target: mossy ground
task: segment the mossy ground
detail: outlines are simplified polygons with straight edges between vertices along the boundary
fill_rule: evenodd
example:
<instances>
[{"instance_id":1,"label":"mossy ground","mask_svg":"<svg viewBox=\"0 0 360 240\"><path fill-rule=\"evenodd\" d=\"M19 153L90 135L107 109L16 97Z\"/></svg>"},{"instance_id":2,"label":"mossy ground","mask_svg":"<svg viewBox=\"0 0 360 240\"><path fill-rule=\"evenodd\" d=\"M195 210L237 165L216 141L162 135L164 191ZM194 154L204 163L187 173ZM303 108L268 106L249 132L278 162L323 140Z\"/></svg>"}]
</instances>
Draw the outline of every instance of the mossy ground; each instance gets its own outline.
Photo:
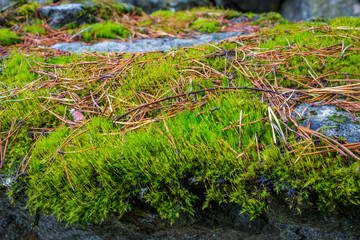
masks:
<instances>
[{"instance_id":1,"label":"mossy ground","mask_svg":"<svg viewBox=\"0 0 360 240\"><path fill-rule=\"evenodd\" d=\"M60 35L64 35L64 29L67 32L66 41L92 41L98 39L109 39L128 40L129 38L133 40L151 37L182 37L192 35L199 33L214 33L238 26L242 27L244 24L236 24L230 21L242 15L249 16L252 14L242 14L233 10L225 10L206 8L196 8L189 11L180 12L162 11L155 12L150 15L145 14L139 9L131 7L123 3L92 1L92 4L88 4L84 6L78 17L80 19L87 19L88 24L80 24L80 22L72 22L58 29L51 29L40 15L38 8L45 6L35 2L17 4L15 8L11 8L0 14L0 27L17 30L17 38L22 41L28 42L37 37L28 34L39 35L48 38L52 38L56 39ZM267 25L281 20L281 16L274 14L263 14L257 22ZM41 45L50 45L49 40L45 40ZM83 1L73 1L80 3L86 3ZM34 44L38 45L39 38Z\"/></svg>"},{"instance_id":2,"label":"mossy ground","mask_svg":"<svg viewBox=\"0 0 360 240\"><path fill-rule=\"evenodd\" d=\"M0 45L6 46L9 45L15 44L20 42L19 39L19 37L13 32L7 29L0 29Z\"/></svg>"},{"instance_id":3,"label":"mossy ground","mask_svg":"<svg viewBox=\"0 0 360 240\"><path fill-rule=\"evenodd\" d=\"M82 33L82 37L85 41L89 41L98 38L112 39L119 38L129 38L129 37L131 33L127 28L127 27L116 23L110 22L103 22L105 23L100 23L92 25L85 25L83 30L88 29L90 30L85 31Z\"/></svg>"},{"instance_id":4,"label":"mossy ground","mask_svg":"<svg viewBox=\"0 0 360 240\"><path fill-rule=\"evenodd\" d=\"M22 181L26 183L24 189L28 195L28 206L32 212L51 213L68 222L100 222L110 216L120 217L138 201L143 201L158 210L160 215L173 221L182 213L194 215L194 203L201 203L205 209L214 204L231 202L241 205L244 212L256 217L266 211L271 194L282 196L289 206L300 211L303 204L312 204L327 215L341 205L358 205L360 193L359 162L350 156L344 157L322 142L313 149L285 126L296 131L295 124L280 121L274 143L273 123L269 121L269 107L276 97L266 98L262 92L247 90L202 92L198 94L187 94L143 107L122 119L116 118L130 110L153 101L183 93L219 87L273 87L273 90L289 93L297 91L310 100L327 93L314 92L314 88L326 88L346 86L358 76L359 60L359 31L342 27L357 27L360 20L352 18L334 19L328 23L284 23L265 29L256 36L209 45L161 53L131 54L115 53L75 55L48 49L24 49L17 53L13 51L2 63L0 102L0 132L2 151L7 148L6 155L1 155L3 175L17 179L17 184L11 185L14 192ZM189 17L183 13L158 12L143 18L140 26L158 22L155 18L182 19ZM82 126L70 127L72 118L68 110L75 107L83 111L88 122ZM243 112L241 139L241 148L239 148L239 111ZM23 178L17 176L15 167L21 172L26 168ZM323 77L319 83L312 78L311 74ZM258 86L258 79L266 79L266 85ZM317 147L325 150L315 155ZM270 108L282 119L275 107ZM338 74L330 74L335 68Z\"/></svg>"}]
</instances>

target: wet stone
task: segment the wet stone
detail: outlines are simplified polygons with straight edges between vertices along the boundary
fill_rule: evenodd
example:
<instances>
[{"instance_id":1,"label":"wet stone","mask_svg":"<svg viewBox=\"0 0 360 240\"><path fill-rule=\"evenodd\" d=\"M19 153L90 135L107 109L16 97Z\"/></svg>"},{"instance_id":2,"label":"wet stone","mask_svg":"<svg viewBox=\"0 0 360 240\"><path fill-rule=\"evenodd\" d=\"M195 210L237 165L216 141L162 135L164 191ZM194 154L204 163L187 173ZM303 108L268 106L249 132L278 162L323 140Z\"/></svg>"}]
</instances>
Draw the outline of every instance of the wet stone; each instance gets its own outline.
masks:
<instances>
[{"instance_id":1,"label":"wet stone","mask_svg":"<svg viewBox=\"0 0 360 240\"><path fill-rule=\"evenodd\" d=\"M88 8L92 5L91 3L87 4L69 3L71 4L58 5L54 6L45 6L39 9L40 14L49 21L49 26L56 28L62 27L67 24L75 22L79 24L88 23L92 23L96 21L94 17L91 12L82 13Z\"/></svg>"},{"instance_id":2,"label":"wet stone","mask_svg":"<svg viewBox=\"0 0 360 240\"><path fill-rule=\"evenodd\" d=\"M86 52L106 52L110 51L115 52L139 52L162 51L167 51L176 48L186 47L204 44L210 42L217 42L227 38L232 37L239 36L247 33L241 32L225 32L223 33L218 33L197 35L192 38L188 39L170 38L146 39L138 40L132 43L128 42L105 41L91 45L87 45L82 43L72 42L74 43L61 43L52 45L51 48L66 51L77 53Z\"/></svg>"},{"instance_id":3,"label":"wet stone","mask_svg":"<svg viewBox=\"0 0 360 240\"><path fill-rule=\"evenodd\" d=\"M346 139L350 143L360 142L360 124L356 122L353 118L349 113L345 111L340 109L334 105L313 106L314 104L304 103L294 108L295 111L302 115L302 120L301 125L306 127L309 121L308 116L310 112L310 129L317 131L327 136L331 137L334 135ZM294 113L294 116L299 119L298 115ZM305 108L307 110L304 112Z\"/></svg>"}]
</instances>

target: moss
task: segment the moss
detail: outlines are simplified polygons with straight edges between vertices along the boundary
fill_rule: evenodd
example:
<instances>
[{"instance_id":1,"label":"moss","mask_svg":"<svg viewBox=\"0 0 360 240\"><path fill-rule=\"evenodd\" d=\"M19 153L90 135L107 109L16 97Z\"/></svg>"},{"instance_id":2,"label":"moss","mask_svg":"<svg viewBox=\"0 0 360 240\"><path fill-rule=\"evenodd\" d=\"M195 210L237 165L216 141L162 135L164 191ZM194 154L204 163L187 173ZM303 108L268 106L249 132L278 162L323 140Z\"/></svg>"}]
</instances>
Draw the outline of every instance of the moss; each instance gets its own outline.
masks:
<instances>
[{"instance_id":1,"label":"moss","mask_svg":"<svg viewBox=\"0 0 360 240\"><path fill-rule=\"evenodd\" d=\"M117 15L117 16L121 16L124 14L130 13L134 15L143 13L142 12L142 10L138 8L134 7L130 7L128 4L120 2L110 1L93 1L93 5L96 13L96 15L100 16L100 18L104 20L109 21L113 20L113 17Z\"/></svg>"},{"instance_id":2,"label":"moss","mask_svg":"<svg viewBox=\"0 0 360 240\"><path fill-rule=\"evenodd\" d=\"M197 15L193 12L191 11L189 12L177 12L175 13L175 17L177 22L189 21L189 22L193 20L196 16Z\"/></svg>"},{"instance_id":3,"label":"moss","mask_svg":"<svg viewBox=\"0 0 360 240\"><path fill-rule=\"evenodd\" d=\"M286 23L286 22L283 18L280 13L274 12L270 12L268 13L264 13L260 14L260 18L253 22L253 23L251 24L256 25L260 24L265 21L271 21L269 22L273 23L277 21L282 21L282 23Z\"/></svg>"},{"instance_id":4,"label":"moss","mask_svg":"<svg viewBox=\"0 0 360 240\"><path fill-rule=\"evenodd\" d=\"M154 22L151 20L146 20L139 22L139 25L142 26L147 26L152 24Z\"/></svg>"},{"instance_id":5,"label":"moss","mask_svg":"<svg viewBox=\"0 0 360 240\"><path fill-rule=\"evenodd\" d=\"M77 55L49 57L50 50L28 54L11 53L11 57L5 61L0 81L10 89L21 89L0 99L1 107L2 139L14 120L23 126L19 137L9 149L9 158L17 165L23 159L16 154L25 155L39 133L33 133L33 128L52 128L53 132L40 139L32 153L29 172L26 178L29 210L55 214L60 219L70 222L100 222L110 216L119 217L130 211L139 199L157 210L161 217L174 221L180 214L194 215L194 206L201 204L206 209L212 205L231 202L240 205L243 211L254 218L267 211L272 196L281 197L290 207L301 211L301 205L311 204L327 215L343 205L360 205L360 177L356 170L359 162L349 157L343 158L332 152L310 155L304 154L307 143L299 142L296 135L288 132L287 145L280 141L276 147L273 141L271 124L267 121L251 122L268 117L268 105L260 100L261 93L231 92L202 93L162 102L156 107L146 109L145 119L152 122L133 131L126 131L126 125L121 122L114 123L105 117L94 117L98 109L92 109L85 115L90 122L74 133L74 129L63 127L60 120L39 106L45 98L47 108L52 107L51 111L67 119L71 118L64 104L55 98L59 93L68 94L63 100L71 101L74 96L93 105L89 95L103 88L94 98L99 100L98 104L104 109L108 102L105 95L112 99L113 114L119 116L135 106L150 100L151 96L164 97L183 92L215 87L214 82L223 86L253 86L252 82L238 69L229 69L230 60L237 55L252 73L263 74L259 71L269 66L268 58L261 58L261 52L278 49L277 53L286 55L287 63L278 63L276 72L271 71L266 75L271 84L276 75L279 87L305 89L298 81L308 83L312 78L299 78L297 83L286 77L285 73L295 76L307 76L309 69L300 54L290 54L297 50L308 52L344 42L344 46L355 45L354 49L349 48L341 60L338 54L327 56L327 65L323 67L321 61L311 54L305 56L311 67L321 76L339 67L339 71L357 75L360 60L357 53L358 43L356 39L344 38L346 31L334 27L331 32L320 22L279 24L262 31L262 37L241 42L222 42L216 47L207 45L164 53L129 54ZM238 128L223 129L238 120L240 110L249 115L243 119L242 138L242 149L238 148L239 140ZM257 46L251 49L255 54L245 54L233 51L240 44ZM347 82L330 82L340 76L329 76L323 82L327 88ZM218 74L212 74L195 63L194 59L216 70ZM81 131L82 133L58 151L64 140ZM107 62L121 58L126 65L110 66ZM11 162L7 161L2 173L14 173ZM107 80L93 81L99 68ZM169 107L175 107L180 103L185 105L175 113L168 114ZM94 32L91 27L88 38L99 37L100 28ZM21 123L22 118L33 111L38 115ZM176 13L169 18L178 20L187 16ZM225 72L231 72L231 81L219 75ZM181 88L174 87L179 78L182 83ZM238 154L247 148L247 153L237 158ZM51 76L57 73L57 85ZM113 71L115 67L121 66L121 71ZM259 143L258 148L255 139L255 132ZM143 94L150 98L139 98ZM285 132L285 127L281 124L280 128ZM319 30L309 31L318 26Z\"/></svg>"},{"instance_id":6,"label":"moss","mask_svg":"<svg viewBox=\"0 0 360 240\"><path fill-rule=\"evenodd\" d=\"M72 146L63 150L85 149L92 145L100 148L85 154L65 156L69 174L74 187L77 191L73 192L66 177L60 156L56 156L50 169L47 160L56 150L61 142L70 132L65 129L59 130L39 143L31 167L30 193L31 199L28 205L34 210L57 213L59 217L71 222L76 221L90 221L104 219L109 214L121 215L131 209L131 196L138 196L140 187L149 189L144 195L144 200L159 211L161 217L173 220L182 212L193 214L194 210L192 206L197 197L190 189L183 186L182 182L187 181L186 176L190 175L208 184L209 189L206 202L215 200L215 192L221 190L217 184L217 179L222 178L226 181L236 181L242 165L246 165L257 162L256 148L252 148L253 160L245 159L239 161L229 161L235 154L219 140L225 140L225 145L235 148L238 140L237 131L223 132L222 128L239 115L237 109L242 108L247 112L258 108L258 112L252 111L249 121L265 116L267 107L256 100L238 101L231 94L221 96L205 109L221 105L221 109L213 114L198 117L195 111L186 111L175 118L166 121L176 144L176 150L169 142L161 132L167 133L164 123L155 124L140 133L128 133L125 139L126 144L122 144L122 139L116 136L104 136L100 134L113 130L111 122L107 122L102 119L94 119L90 127L99 126L72 142ZM271 143L271 129L261 122L244 129L244 146L253 143L255 131L266 142ZM265 200L266 195L259 196L252 194L253 190L245 187L244 182L235 184L242 193L250 193L247 199ZM79 208L79 202L87 202L90 206L101 204L92 217L85 206ZM234 196L232 200L248 206L247 200ZM85 172L75 173L81 164ZM48 194L52 194L52 198L42 198ZM250 175L249 180L257 177ZM89 142L89 133L93 139ZM60 191L52 191L60 188L64 189ZM78 213L72 219L74 211ZM248 210L253 215L259 214ZM230 168L233 174L228 175ZM95 196L92 201L90 196ZM116 201L117 207L113 208ZM49 203L47 199L55 204ZM43 178L39 179L42 174Z\"/></svg>"},{"instance_id":7,"label":"moss","mask_svg":"<svg viewBox=\"0 0 360 240\"><path fill-rule=\"evenodd\" d=\"M251 12L247 12L249 13L241 13L241 15L250 19L251 19L259 15L259 14Z\"/></svg>"},{"instance_id":8,"label":"moss","mask_svg":"<svg viewBox=\"0 0 360 240\"><path fill-rule=\"evenodd\" d=\"M360 27L360 18L350 17L339 17L341 18L336 18L329 21L328 24L332 27L339 27L343 26L350 27Z\"/></svg>"},{"instance_id":9,"label":"moss","mask_svg":"<svg viewBox=\"0 0 360 240\"><path fill-rule=\"evenodd\" d=\"M19 166L21 162L28 152L35 140L41 133L46 134L40 130L33 129L54 128L60 126L62 122L57 118L40 107L44 102L44 96L50 93L43 87L49 79L48 77L40 78L44 81L39 81L39 75L33 71L30 67L40 67L35 62L42 64L66 64L81 59L76 55L71 57L65 56L53 58L49 58L45 60L41 57L30 57L14 52L10 52L11 57L5 59L2 64L2 73L0 74L1 90L5 92L0 99L0 102L2 114L0 116L1 128L0 137L4 139L14 120L15 122L15 127L21 129L14 140L11 138L11 144L9 143L5 161L1 173L6 175L10 175L14 174L14 166ZM53 105L51 110L63 116L66 114L66 107L59 105ZM17 92L16 90L8 92L6 90L19 88L36 82L37 79L38 82L25 91ZM55 87L51 95L56 96L59 89ZM34 114L30 121L23 121L26 116L30 116ZM67 76L72 77L69 73ZM89 60L92 58L84 58Z\"/></svg>"},{"instance_id":10,"label":"moss","mask_svg":"<svg viewBox=\"0 0 360 240\"><path fill-rule=\"evenodd\" d=\"M235 10L229 10L225 12L225 15L227 19L233 19L238 17L242 15L237 11Z\"/></svg>"},{"instance_id":11,"label":"moss","mask_svg":"<svg viewBox=\"0 0 360 240\"><path fill-rule=\"evenodd\" d=\"M46 30L44 28L39 25L35 24L31 24L31 25L28 24L24 26L23 30L26 32L34 34L42 34L46 33Z\"/></svg>"},{"instance_id":12,"label":"moss","mask_svg":"<svg viewBox=\"0 0 360 240\"><path fill-rule=\"evenodd\" d=\"M352 31L332 28L332 33L326 36L321 29L314 31L307 30L315 26L321 28L326 26L322 23L316 22L314 23L306 22L304 23L289 23L276 25L273 29L264 30L263 33L268 35L268 39L260 44L258 46L269 50L283 48L284 53L289 49L293 49L297 46L301 46L309 49L314 48L324 48L344 42L344 48L350 46L357 44L357 40L349 38L344 39L339 35L352 33L355 36L359 35L358 31ZM328 56L326 62L330 63L323 65L315 55L309 55L305 57L312 69L319 75L324 74L336 68L340 68L339 71L349 73L349 77L352 77L351 73L356 73L360 57L358 54L351 54L353 51L346 50L350 54L345 54L343 58L339 56ZM288 61L288 68L295 68L292 74L311 77L308 66L303 57L292 53ZM277 75L281 84L285 87L297 87L302 88L304 86L287 78L287 76L280 74ZM344 84L346 82L331 82L331 79L335 79L335 75L328 78L329 82L325 82L322 84L335 86ZM279 71L283 71L286 69L279 66ZM346 79L345 75L338 77L341 79ZM336 20L334 24L338 21L341 26L341 20ZM297 66L305 66L303 67L295 67ZM301 50L306 52L306 49ZM348 20L352 22L355 20ZM346 23L346 18L344 18Z\"/></svg>"},{"instance_id":13,"label":"moss","mask_svg":"<svg viewBox=\"0 0 360 240\"><path fill-rule=\"evenodd\" d=\"M348 117L347 117L343 115L337 115L335 114L331 116L326 117L328 118L328 119L337 123L343 123L349 121Z\"/></svg>"},{"instance_id":14,"label":"moss","mask_svg":"<svg viewBox=\"0 0 360 240\"><path fill-rule=\"evenodd\" d=\"M23 5L21 5L18 9L17 7L17 12L19 16L29 16L33 14L36 10L36 9L40 7L42 5L39 3L34 1L34 2L27 3Z\"/></svg>"},{"instance_id":15,"label":"moss","mask_svg":"<svg viewBox=\"0 0 360 240\"><path fill-rule=\"evenodd\" d=\"M194 29L200 32L209 33L213 33L218 32L221 28L221 27L218 21L209 20L200 18L198 18L190 25L190 29Z\"/></svg>"},{"instance_id":16,"label":"moss","mask_svg":"<svg viewBox=\"0 0 360 240\"><path fill-rule=\"evenodd\" d=\"M318 115L318 112L314 110L311 110L310 113L312 115Z\"/></svg>"},{"instance_id":17,"label":"moss","mask_svg":"<svg viewBox=\"0 0 360 240\"><path fill-rule=\"evenodd\" d=\"M151 14L153 16L168 18L172 17L176 14L174 12L167 10L160 10L158 11L157 11Z\"/></svg>"},{"instance_id":18,"label":"moss","mask_svg":"<svg viewBox=\"0 0 360 240\"><path fill-rule=\"evenodd\" d=\"M90 30L82 32L82 37L85 41L89 41L95 38L101 38L114 39L119 37L122 38L128 38L131 32L128 30L126 26L118 24L119 23L109 22L103 22L105 23L100 23L92 25L86 25L83 27L84 29L88 28Z\"/></svg>"},{"instance_id":19,"label":"moss","mask_svg":"<svg viewBox=\"0 0 360 240\"><path fill-rule=\"evenodd\" d=\"M0 29L0 45L4 45L3 46L15 44L20 42L19 36L13 32L7 29Z\"/></svg>"}]
</instances>

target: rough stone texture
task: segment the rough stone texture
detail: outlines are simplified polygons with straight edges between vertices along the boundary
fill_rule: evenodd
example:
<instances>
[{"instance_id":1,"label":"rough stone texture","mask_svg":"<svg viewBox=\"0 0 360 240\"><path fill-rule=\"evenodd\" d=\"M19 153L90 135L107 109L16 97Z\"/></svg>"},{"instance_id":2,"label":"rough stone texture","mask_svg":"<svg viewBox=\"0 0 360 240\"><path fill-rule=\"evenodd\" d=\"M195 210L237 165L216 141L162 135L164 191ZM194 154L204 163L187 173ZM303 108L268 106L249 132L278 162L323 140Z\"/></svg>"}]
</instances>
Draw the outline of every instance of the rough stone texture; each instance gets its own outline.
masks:
<instances>
[{"instance_id":1,"label":"rough stone texture","mask_svg":"<svg viewBox=\"0 0 360 240\"><path fill-rule=\"evenodd\" d=\"M282 6L281 13L284 17L292 21L297 21L320 17L332 18L344 16L360 16L360 6L358 0L285 0Z\"/></svg>"},{"instance_id":2,"label":"rough stone texture","mask_svg":"<svg viewBox=\"0 0 360 240\"><path fill-rule=\"evenodd\" d=\"M11 5L11 0L0 0L0 10L7 7Z\"/></svg>"},{"instance_id":3,"label":"rough stone texture","mask_svg":"<svg viewBox=\"0 0 360 240\"><path fill-rule=\"evenodd\" d=\"M360 239L360 208L343 207L328 219L313 209L302 209L302 214L298 215L277 198L270 199L270 212L255 220L251 221L247 215L239 213L242 207L232 204L214 205L206 211L202 210L202 206L196 206L195 216L191 219L187 216L181 216L172 226L167 220L161 220L158 214L150 208L140 204L134 207L133 211L125 215L121 220L115 219L107 219L102 225L92 224L87 224L86 228L74 225L67 225L63 222L59 222L55 217L50 215L46 216L41 215L36 226L32 229L35 220L35 216L30 216L25 207L25 201L23 196L16 199L16 205L9 204L5 189L0 189L0 240L101 240L180 240L237 240L241 239L248 240L306 239Z\"/></svg>"},{"instance_id":4,"label":"rough stone texture","mask_svg":"<svg viewBox=\"0 0 360 240\"><path fill-rule=\"evenodd\" d=\"M67 24L71 23L76 22L80 24L85 23L91 23L95 21L95 19L91 13L82 14L81 18L79 15L83 9L90 5L86 4L81 4L71 3L69 4L60 5L54 6L45 6L39 9L41 15L48 20L52 20L48 24L53 27L61 27Z\"/></svg>"},{"instance_id":5,"label":"rough stone texture","mask_svg":"<svg viewBox=\"0 0 360 240\"><path fill-rule=\"evenodd\" d=\"M147 13L150 13L159 10L165 10L178 11L183 10L190 9L194 7L205 6L207 6L209 2L208 0L145 0L147 1L141 0L117 0L117 1L126 3L133 6L140 7Z\"/></svg>"},{"instance_id":6,"label":"rough stone texture","mask_svg":"<svg viewBox=\"0 0 360 240\"><path fill-rule=\"evenodd\" d=\"M336 106L332 105L328 105L314 106L314 104L303 103L294 108L294 110L301 114L306 107L307 109L303 115L304 120L302 123L303 126L307 126L308 120L308 115L310 112L310 129L317 131L330 137L333 135L344 138L350 143L360 142L360 124L355 121L348 112L339 110ZM295 113L294 116L299 117Z\"/></svg>"},{"instance_id":7,"label":"rough stone texture","mask_svg":"<svg viewBox=\"0 0 360 240\"><path fill-rule=\"evenodd\" d=\"M244 12L248 12L250 11L259 13L273 11L277 11L280 9L280 5L282 1L283 0L231 0L214 0L214 3L218 6L224 8L229 8L239 10Z\"/></svg>"},{"instance_id":8,"label":"rough stone texture","mask_svg":"<svg viewBox=\"0 0 360 240\"><path fill-rule=\"evenodd\" d=\"M156 39L147 39L137 40L135 43L125 42L105 41L91 45L87 45L80 43L72 42L74 43L63 43L52 45L51 48L78 53L85 52L105 52L109 51L118 52L137 52L160 51L165 51L170 50L174 48L185 47L202 44L214 41L214 42L231 37L246 34L242 32L226 32L224 33L219 33L199 35L191 39L162 38Z\"/></svg>"}]
</instances>

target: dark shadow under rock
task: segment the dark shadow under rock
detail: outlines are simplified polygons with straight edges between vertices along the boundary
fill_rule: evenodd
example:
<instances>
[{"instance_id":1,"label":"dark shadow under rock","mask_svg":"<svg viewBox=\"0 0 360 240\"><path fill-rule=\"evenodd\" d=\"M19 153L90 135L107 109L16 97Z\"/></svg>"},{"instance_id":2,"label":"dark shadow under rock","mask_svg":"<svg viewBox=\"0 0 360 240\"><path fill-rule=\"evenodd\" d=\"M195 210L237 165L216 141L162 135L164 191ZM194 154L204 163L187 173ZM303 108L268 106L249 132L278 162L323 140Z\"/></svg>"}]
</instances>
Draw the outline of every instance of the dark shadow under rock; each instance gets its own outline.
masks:
<instances>
[{"instance_id":1,"label":"dark shadow under rock","mask_svg":"<svg viewBox=\"0 0 360 240\"><path fill-rule=\"evenodd\" d=\"M360 208L352 207L341 207L330 217L325 217L315 209L310 207L302 209L302 214L298 214L294 211L289 209L288 205L282 201L281 195L274 195L269 202L269 212L252 221L246 214L240 214L241 206L234 204L214 204L203 210L201 205L195 206L195 213L193 217L182 215L172 224L167 220L161 219L157 212L144 204L136 204L130 213L125 214L122 219L110 218L101 224L88 223L85 228L75 225L68 225L64 222L59 221L52 215L45 216L41 215L37 225L32 229L35 217L29 215L28 210L24 208L26 203L24 196L17 198L16 205L11 205L3 188L0 192L0 240L30 239L63 240L154 240L162 239L173 240L203 239L224 240L234 240L243 239L247 240L298 239L360 239Z\"/></svg>"}]
</instances>

